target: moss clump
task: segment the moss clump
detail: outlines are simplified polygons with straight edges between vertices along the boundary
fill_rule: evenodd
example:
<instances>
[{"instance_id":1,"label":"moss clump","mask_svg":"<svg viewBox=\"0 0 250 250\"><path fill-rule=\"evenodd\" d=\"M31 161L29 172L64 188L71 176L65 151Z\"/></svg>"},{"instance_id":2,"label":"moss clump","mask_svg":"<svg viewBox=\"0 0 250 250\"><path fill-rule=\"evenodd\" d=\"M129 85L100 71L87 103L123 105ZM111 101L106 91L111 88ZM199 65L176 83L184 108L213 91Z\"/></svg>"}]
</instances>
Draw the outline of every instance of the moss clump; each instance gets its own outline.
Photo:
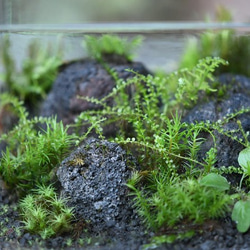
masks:
<instances>
[{"instance_id":1,"label":"moss clump","mask_svg":"<svg viewBox=\"0 0 250 250\"><path fill-rule=\"evenodd\" d=\"M55 235L70 231L72 229L71 224L73 217L73 213L72 209L66 206L66 199L58 198L54 189L50 186L38 186L38 188L32 190L32 194L27 195L25 198L20 201L19 206L21 211L22 221L24 224L24 228L30 232L38 234L44 239L48 238Z\"/></svg>"},{"instance_id":2,"label":"moss clump","mask_svg":"<svg viewBox=\"0 0 250 250\"><path fill-rule=\"evenodd\" d=\"M4 36L0 44L0 60L2 61L4 68L4 73L0 77L4 84L5 90L12 95L17 97L30 107L37 106L39 100L45 97L46 93L49 91L56 76L59 65L62 63L62 58L61 53L57 51L56 55L51 56L51 49L42 47L35 39L29 46L27 53L27 58L23 63L20 71L16 69L16 64L11 55L11 44L8 36Z\"/></svg>"},{"instance_id":3,"label":"moss clump","mask_svg":"<svg viewBox=\"0 0 250 250\"><path fill-rule=\"evenodd\" d=\"M8 103L13 105L19 115L19 121L14 128L5 134L1 135L0 140L4 141L7 145L5 152L2 152L2 156L0 160L0 173L6 183L9 187L14 189L23 195L26 194L38 184L48 184L51 179L50 173L55 166L62 161L65 154L74 143L75 136L67 134L67 129L63 126L62 122L57 122L55 118L36 118L28 119L28 114L22 104L15 98L5 94L0 96L2 103ZM45 125L46 130L37 130L40 125Z\"/></svg>"},{"instance_id":4,"label":"moss clump","mask_svg":"<svg viewBox=\"0 0 250 250\"><path fill-rule=\"evenodd\" d=\"M99 61L101 60L102 62L102 58L107 55L117 55L123 57L129 61L132 61L134 56L134 50L140 45L142 41L142 37L140 36L135 37L135 38L130 41L129 42L127 38L122 38L118 36L112 35L104 35L100 37L98 37L86 35L83 44L86 48L90 56L94 58Z\"/></svg>"},{"instance_id":5,"label":"moss clump","mask_svg":"<svg viewBox=\"0 0 250 250\"><path fill-rule=\"evenodd\" d=\"M134 200L139 213L149 227L158 230L165 231L178 225L182 221L191 223L200 224L209 219L218 218L224 216L226 212L230 211L230 206L233 203L230 195L226 194L225 190L220 189L216 186L203 185L202 180L176 178L171 180L167 178L167 170L162 167L160 172L155 171L151 173L148 188L141 191L137 189L135 184L139 175L133 177L127 185L132 189L135 196ZM220 182L222 177L218 175Z\"/></svg>"}]
</instances>

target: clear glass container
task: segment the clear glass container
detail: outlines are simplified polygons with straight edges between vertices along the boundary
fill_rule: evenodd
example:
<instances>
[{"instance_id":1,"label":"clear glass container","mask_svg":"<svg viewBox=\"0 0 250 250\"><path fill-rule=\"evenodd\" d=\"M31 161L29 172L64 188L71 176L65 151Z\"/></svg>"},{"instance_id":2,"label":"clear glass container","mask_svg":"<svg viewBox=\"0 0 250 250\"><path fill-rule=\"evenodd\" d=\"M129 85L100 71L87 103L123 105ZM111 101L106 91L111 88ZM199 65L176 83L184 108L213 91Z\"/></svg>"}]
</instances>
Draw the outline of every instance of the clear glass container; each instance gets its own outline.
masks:
<instances>
[{"instance_id":1,"label":"clear glass container","mask_svg":"<svg viewBox=\"0 0 250 250\"><path fill-rule=\"evenodd\" d=\"M14 59L17 70L22 68L22 64L28 57L28 48L32 41L37 40L43 46L52 48L52 54L57 52L58 46L62 50L63 56L63 62L67 62L75 60L87 58L88 54L85 47L82 44L85 35L95 35L100 36L104 34L114 34L131 39L139 34L144 38L142 43L138 48L134 60L143 63L149 71L153 73L157 71L172 72L178 68L181 57L183 54L188 38L193 37L199 38L202 33L208 30L216 32L225 29L230 29L234 30L236 35L241 36L249 36L250 32L250 24L241 22L231 22L223 23L190 21L182 22L159 21L159 20L123 22L101 22L61 23L48 24L36 22L24 23L29 21L23 13L19 16L13 12L13 8L14 1L3 0L0 4L0 45L6 35L9 37L11 45L11 54ZM0 61L0 75L4 68ZM20 3L29 2L15 0ZM58 10L54 10L56 14L60 14ZM1 77L0 79L0 88L1 86ZM189 159L184 157L182 159Z\"/></svg>"},{"instance_id":2,"label":"clear glass container","mask_svg":"<svg viewBox=\"0 0 250 250\"><path fill-rule=\"evenodd\" d=\"M145 64L148 69L152 71L158 70L162 70L166 72L170 72L176 69L188 38L193 36L197 37L206 30L212 30L231 29L235 30L237 35L249 35L250 31L250 25L243 23L215 23L193 22L158 22L140 23L112 23L78 24L57 24L53 25L37 24L10 24L0 25L0 41L7 33L11 42L11 51L16 63L18 69L27 55L27 49L32 40L36 39L43 45L50 45L55 47L60 44L63 50L63 55L64 61L69 61L87 57L87 53L82 44L85 35L90 34L94 35L111 34L115 34L127 37L132 38L138 35L142 35L144 39L141 45L136 52L135 61L139 61ZM0 66L1 71L2 65Z\"/></svg>"},{"instance_id":3,"label":"clear glass container","mask_svg":"<svg viewBox=\"0 0 250 250\"><path fill-rule=\"evenodd\" d=\"M232 0L227 0L226 3L217 0L203 1L189 0L179 3L175 1L171 0L158 1L157 5L149 0L128 1L118 0L107 0L104 5L102 0L89 1L87 0L76 0L72 1L62 0L51 0L49 3L41 0L34 1L24 0L2 0L0 3L0 40L8 33L11 43L11 52L16 62L18 69L27 55L27 48L31 41L37 39L42 45L58 46L59 42L62 45L64 61L68 61L86 57L87 53L85 49L82 45L83 35L92 34L100 35L109 33L116 34L130 38L139 34L143 36L144 40L142 44L136 52L135 60L144 63L148 69L152 71L159 70L170 72L176 69L179 61L184 49L187 38L191 36L197 36L206 30L215 30L229 28L235 30L237 34L244 35L248 35L250 30L250 25L246 22L249 18L248 10L249 4L247 0L242 0L240 5ZM223 4L232 15L232 19L238 21L230 23L210 23L201 21L207 16L212 20L216 19L219 10L224 12L224 7L219 5ZM0 62L0 72L3 68Z\"/></svg>"}]
</instances>

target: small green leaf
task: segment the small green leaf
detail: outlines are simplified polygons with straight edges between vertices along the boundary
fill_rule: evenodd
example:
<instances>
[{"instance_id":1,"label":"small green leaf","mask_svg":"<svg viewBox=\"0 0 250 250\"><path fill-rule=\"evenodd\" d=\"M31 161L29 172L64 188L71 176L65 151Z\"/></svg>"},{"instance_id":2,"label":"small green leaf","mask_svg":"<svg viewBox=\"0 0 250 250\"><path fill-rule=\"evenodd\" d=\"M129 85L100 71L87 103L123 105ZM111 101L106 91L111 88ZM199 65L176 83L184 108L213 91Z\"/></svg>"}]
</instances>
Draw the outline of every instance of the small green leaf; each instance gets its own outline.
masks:
<instances>
[{"instance_id":1,"label":"small green leaf","mask_svg":"<svg viewBox=\"0 0 250 250\"><path fill-rule=\"evenodd\" d=\"M250 225L250 201L245 201L239 200L235 205L232 212L232 220L234 220L237 224L237 228L239 232L243 233L247 231L249 229Z\"/></svg>"},{"instance_id":2,"label":"small green leaf","mask_svg":"<svg viewBox=\"0 0 250 250\"><path fill-rule=\"evenodd\" d=\"M245 174L250 175L250 148L246 148L240 152L238 158L238 162L240 166L241 166L245 173Z\"/></svg>"},{"instance_id":3,"label":"small green leaf","mask_svg":"<svg viewBox=\"0 0 250 250\"><path fill-rule=\"evenodd\" d=\"M200 180L200 184L204 186L216 188L217 190L224 191L229 189L230 185L225 177L222 176L218 174L212 173L211 173L207 175Z\"/></svg>"}]
</instances>

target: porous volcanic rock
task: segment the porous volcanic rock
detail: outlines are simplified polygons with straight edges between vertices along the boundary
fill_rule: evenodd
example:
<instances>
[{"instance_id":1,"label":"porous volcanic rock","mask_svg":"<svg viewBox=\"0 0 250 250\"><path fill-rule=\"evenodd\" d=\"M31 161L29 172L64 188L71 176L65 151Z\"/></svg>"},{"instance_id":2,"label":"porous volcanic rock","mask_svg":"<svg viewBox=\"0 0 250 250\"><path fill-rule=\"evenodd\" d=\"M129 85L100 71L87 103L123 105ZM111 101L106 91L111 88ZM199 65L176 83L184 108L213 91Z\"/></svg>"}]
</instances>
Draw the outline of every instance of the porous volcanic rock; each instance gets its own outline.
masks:
<instances>
[{"instance_id":1,"label":"porous volcanic rock","mask_svg":"<svg viewBox=\"0 0 250 250\"><path fill-rule=\"evenodd\" d=\"M86 60L72 62L62 67L58 76L53 85L52 89L43 104L41 110L41 116L48 116L57 115L58 120L62 120L64 124L70 124L74 123L76 117L83 111L98 110L102 109L103 106L80 99L77 96L86 96L100 99L109 94L116 84L110 73L105 68L103 65L94 60L90 60L86 59ZM149 72L140 62L134 62L130 63L118 58L108 57L110 58L105 58L108 67L115 71L120 79L125 80L135 75L132 73L125 70L130 69L141 74L147 75ZM114 127L109 127L104 131L105 135L114 134ZM108 99L107 104L112 106L113 103L113 99ZM87 131L83 127L82 132Z\"/></svg>"},{"instance_id":2,"label":"porous volcanic rock","mask_svg":"<svg viewBox=\"0 0 250 250\"><path fill-rule=\"evenodd\" d=\"M89 138L83 145L76 150L72 152L70 156L63 161L57 171L57 175L62 187L62 194L69 198L69 205L73 207L77 218L83 219L90 222L94 231L110 230L115 229L115 231L127 230L131 223L135 226L140 222L132 207L131 199L128 195L129 190L126 184L131 175L132 170L136 167L135 160L124 151L118 144L99 139Z\"/></svg>"},{"instance_id":3,"label":"porous volcanic rock","mask_svg":"<svg viewBox=\"0 0 250 250\"><path fill-rule=\"evenodd\" d=\"M225 74L218 77L218 80L223 87L224 85L224 96L219 99L211 97L211 100L205 103L197 104L183 119L184 122L191 123L206 121L215 122L222 121L227 115L232 114L244 108L250 108L250 79L246 77L237 75ZM218 149L216 167L227 166L232 166L239 167L238 160L239 153L244 147L243 145L227 136L215 130L215 135L217 148ZM242 133L239 131L239 127L237 121L241 121L242 127L245 132L250 130L250 113L245 113L235 117L227 122L222 124L223 130L232 134L232 135L243 139ZM205 140L201 147L199 154L200 160L205 156L206 152L214 145L210 134L202 131L201 135ZM236 131L231 133L234 129Z\"/></svg>"}]
</instances>

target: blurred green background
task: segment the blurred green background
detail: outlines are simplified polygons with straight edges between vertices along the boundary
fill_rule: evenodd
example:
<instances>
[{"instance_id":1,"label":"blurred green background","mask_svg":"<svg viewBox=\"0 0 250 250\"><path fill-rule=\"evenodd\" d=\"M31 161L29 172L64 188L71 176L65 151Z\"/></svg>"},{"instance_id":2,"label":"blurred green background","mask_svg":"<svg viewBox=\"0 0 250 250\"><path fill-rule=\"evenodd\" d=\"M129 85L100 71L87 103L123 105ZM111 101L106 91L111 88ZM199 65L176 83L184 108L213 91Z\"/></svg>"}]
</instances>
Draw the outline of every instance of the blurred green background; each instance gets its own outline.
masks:
<instances>
[{"instance_id":1,"label":"blurred green background","mask_svg":"<svg viewBox=\"0 0 250 250\"><path fill-rule=\"evenodd\" d=\"M250 0L163 0L0 0L0 24L25 24L29 23L40 24L46 24L51 23L55 24L70 23L110 22L127 22L150 21L202 21L206 18L213 20L216 14L216 8L220 5L225 6L232 14L234 21L239 22L246 22L250 21Z\"/></svg>"}]
</instances>

